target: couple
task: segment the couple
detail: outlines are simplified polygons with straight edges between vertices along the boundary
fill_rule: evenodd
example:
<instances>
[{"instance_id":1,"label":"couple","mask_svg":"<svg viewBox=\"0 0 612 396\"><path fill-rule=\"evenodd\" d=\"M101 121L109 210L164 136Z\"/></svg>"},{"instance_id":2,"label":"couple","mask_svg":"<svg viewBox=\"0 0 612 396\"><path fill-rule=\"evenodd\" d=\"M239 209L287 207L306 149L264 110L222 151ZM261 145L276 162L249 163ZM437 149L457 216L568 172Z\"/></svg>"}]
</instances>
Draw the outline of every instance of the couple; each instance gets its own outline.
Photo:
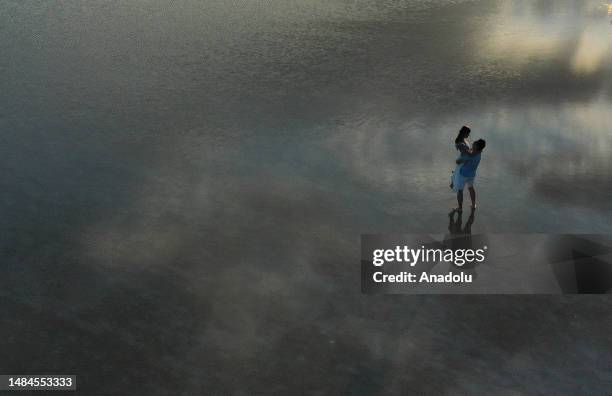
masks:
<instances>
[{"instance_id":1,"label":"couple","mask_svg":"<svg viewBox=\"0 0 612 396\"><path fill-rule=\"evenodd\" d=\"M460 152L460 156L456 161L457 166L452 174L450 188L457 193L458 206L455 211L461 212L463 204L463 190L466 185L469 191L472 204L471 207L473 211L476 207L476 193L474 187L474 181L476 174L476 170L480 162L482 152L486 146L486 142L482 139L475 141L471 147L467 139L469 137L471 130L468 126L463 126L460 130L455 142L455 148Z\"/></svg>"}]
</instances>

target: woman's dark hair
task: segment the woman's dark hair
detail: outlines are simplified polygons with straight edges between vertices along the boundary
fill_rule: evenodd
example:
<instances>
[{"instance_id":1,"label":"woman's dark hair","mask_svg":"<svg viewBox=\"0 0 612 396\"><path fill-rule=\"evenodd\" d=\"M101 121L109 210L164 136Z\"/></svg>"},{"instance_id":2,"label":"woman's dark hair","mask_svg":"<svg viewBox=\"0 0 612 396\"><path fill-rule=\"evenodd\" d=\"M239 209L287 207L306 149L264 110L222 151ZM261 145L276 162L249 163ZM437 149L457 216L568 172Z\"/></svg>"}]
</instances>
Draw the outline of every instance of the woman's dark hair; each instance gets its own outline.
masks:
<instances>
[{"instance_id":1,"label":"woman's dark hair","mask_svg":"<svg viewBox=\"0 0 612 396\"><path fill-rule=\"evenodd\" d=\"M467 126L463 125L461 128L456 139L455 140L455 144L461 143L467 137L468 137L471 131L471 129Z\"/></svg>"}]
</instances>

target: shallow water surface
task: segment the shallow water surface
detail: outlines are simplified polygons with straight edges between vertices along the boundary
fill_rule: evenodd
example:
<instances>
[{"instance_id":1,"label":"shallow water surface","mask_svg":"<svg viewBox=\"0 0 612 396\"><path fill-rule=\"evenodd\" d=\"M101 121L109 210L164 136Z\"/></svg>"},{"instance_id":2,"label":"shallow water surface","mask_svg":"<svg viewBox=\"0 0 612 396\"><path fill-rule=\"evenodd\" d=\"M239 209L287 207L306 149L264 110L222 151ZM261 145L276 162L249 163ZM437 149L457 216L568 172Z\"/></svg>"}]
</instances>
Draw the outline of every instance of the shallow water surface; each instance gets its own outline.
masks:
<instances>
[{"instance_id":1,"label":"shallow water surface","mask_svg":"<svg viewBox=\"0 0 612 396\"><path fill-rule=\"evenodd\" d=\"M455 199L447 184L456 154L452 142L462 123L488 142L477 177L479 207L471 232L612 233L612 18L602 1L436 1L192 1L138 0L40 2L0 0L0 110L2 193L2 310L13 319L0 330L8 346L0 355L1 373L75 372L84 390L110 378L108 394L185 392L286 393L293 387L333 393L421 392L501 392L511 387L560 394L572 390L603 394L601 360L610 357L608 300L563 297L418 297L361 296L359 282L359 235L363 233L445 233L449 210ZM547 373L533 369L546 365Z\"/></svg>"}]
</instances>

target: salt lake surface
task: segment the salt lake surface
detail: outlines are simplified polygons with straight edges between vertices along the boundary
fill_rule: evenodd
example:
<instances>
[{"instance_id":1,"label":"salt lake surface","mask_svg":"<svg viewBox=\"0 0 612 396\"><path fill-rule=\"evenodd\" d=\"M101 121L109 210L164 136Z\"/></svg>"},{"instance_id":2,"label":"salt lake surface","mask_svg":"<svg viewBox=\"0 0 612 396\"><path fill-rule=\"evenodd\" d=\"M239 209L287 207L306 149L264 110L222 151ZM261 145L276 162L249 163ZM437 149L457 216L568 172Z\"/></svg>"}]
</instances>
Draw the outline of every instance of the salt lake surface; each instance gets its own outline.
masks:
<instances>
[{"instance_id":1,"label":"salt lake surface","mask_svg":"<svg viewBox=\"0 0 612 396\"><path fill-rule=\"evenodd\" d=\"M0 98L1 246L0 307L6 318L0 330L5 346L0 353L1 373L76 373L82 389L96 389L103 380L107 394L286 393L301 387L312 392L377 394L416 390L435 393L525 391L605 393L604 380L612 380L601 361L610 362L612 339L609 300L604 297L455 297L363 296L359 284L359 235L363 233L445 233L454 197L447 184L456 154L452 142L460 125L470 124L473 137L488 140L476 181L480 202L471 232L612 233L612 17L603 1L452 1L420 0L194 1L137 0L40 2L0 0Z\"/></svg>"}]
</instances>

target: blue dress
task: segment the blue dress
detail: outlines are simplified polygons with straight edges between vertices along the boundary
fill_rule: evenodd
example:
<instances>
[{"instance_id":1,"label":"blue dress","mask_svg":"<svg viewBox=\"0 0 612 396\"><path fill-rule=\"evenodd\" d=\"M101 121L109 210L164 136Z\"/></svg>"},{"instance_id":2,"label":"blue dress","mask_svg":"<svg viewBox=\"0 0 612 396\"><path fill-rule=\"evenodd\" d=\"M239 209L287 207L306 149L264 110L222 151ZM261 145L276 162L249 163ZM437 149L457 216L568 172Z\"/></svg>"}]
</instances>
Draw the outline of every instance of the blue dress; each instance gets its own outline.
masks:
<instances>
[{"instance_id":1,"label":"blue dress","mask_svg":"<svg viewBox=\"0 0 612 396\"><path fill-rule=\"evenodd\" d=\"M463 163L462 164L458 164L452 174L451 178L451 182L453 186L453 191L458 192L459 190L463 190L464 186L464 179L460 173ZM464 141L465 142L456 143L455 147L460 153L458 159L467 159L469 152L470 148L468 144Z\"/></svg>"}]
</instances>

